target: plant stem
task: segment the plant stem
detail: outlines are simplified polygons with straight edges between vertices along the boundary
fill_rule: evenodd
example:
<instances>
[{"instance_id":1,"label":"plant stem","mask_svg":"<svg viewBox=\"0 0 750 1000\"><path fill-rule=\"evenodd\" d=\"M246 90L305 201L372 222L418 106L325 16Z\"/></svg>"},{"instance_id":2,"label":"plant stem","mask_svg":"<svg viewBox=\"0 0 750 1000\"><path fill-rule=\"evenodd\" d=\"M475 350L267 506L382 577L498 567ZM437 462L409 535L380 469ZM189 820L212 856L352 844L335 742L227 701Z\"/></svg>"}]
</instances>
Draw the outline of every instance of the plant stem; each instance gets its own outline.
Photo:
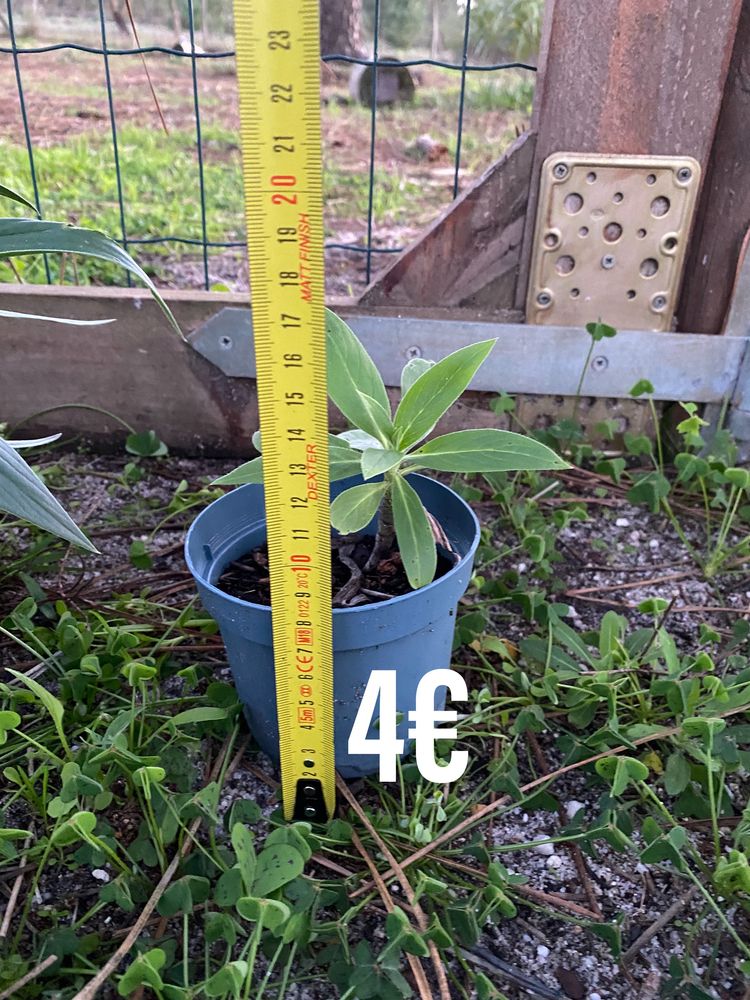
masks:
<instances>
[{"instance_id":1,"label":"plant stem","mask_svg":"<svg viewBox=\"0 0 750 1000\"><path fill-rule=\"evenodd\" d=\"M649 396L649 404L654 430L655 438L657 446L658 464L658 470L663 476L664 472L664 463L663 448L660 422L657 413L653 398Z\"/></svg>"},{"instance_id":2,"label":"plant stem","mask_svg":"<svg viewBox=\"0 0 750 1000\"><path fill-rule=\"evenodd\" d=\"M386 474L385 478L386 488L379 510L378 526L372 551L364 568L364 572L371 572L376 569L381 561L391 553L395 543L395 528L391 496L391 487L392 477Z\"/></svg>"}]
</instances>

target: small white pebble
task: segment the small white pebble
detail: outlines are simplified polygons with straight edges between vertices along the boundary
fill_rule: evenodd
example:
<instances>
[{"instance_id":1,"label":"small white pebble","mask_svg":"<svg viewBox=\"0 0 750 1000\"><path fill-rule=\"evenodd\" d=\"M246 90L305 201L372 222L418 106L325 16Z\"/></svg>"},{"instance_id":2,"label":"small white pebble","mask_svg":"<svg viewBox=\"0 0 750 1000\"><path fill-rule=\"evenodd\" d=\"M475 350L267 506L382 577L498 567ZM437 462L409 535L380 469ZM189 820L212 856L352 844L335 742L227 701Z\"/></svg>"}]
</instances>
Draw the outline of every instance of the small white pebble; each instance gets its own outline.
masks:
<instances>
[{"instance_id":1,"label":"small white pebble","mask_svg":"<svg viewBox=\"0 0 750 1000\"><path fill-rule=\"evenodd\" d=\"M540 961L545 962L549 956L550 952L548 948L544 945L541 944L537 946L537 956Z\"/></svg>"},{"instance_id":2,"label":"small white pebble","mask_svg":"<svg viewBox=\"0 0 750 1000\"><path fill-rule=\"evenodd\" d=\"M527 564L524 562L522 562L517 565L517 570L519 574L523 574L527 569Z\"/></svg>"},{"instance_id":3,"label":"small white pebble","mask_svg":"<svg viewBox=\"0 0 750 1000\"><path fill-rule=\"evenodd\" d=\"M569 820L572 820L581 809L585 808L585 804L576 800L571 800L565 804L566 815Z\"/></svg>"},{"instance_id":4,"label":"small white pebble","mask_svg":"<svg viewBox=\"0 0 750 1000\"><path fill-rule=\"evenodd\" d=\"M640 862L636 866L636 872L639 874L644 874L648 872L648 867Z\"/></svg>"},{"instance_id":5,"label":"small white pebble","mask_svg":"<svg viewBox=\"0 0 750 1000\"><path fill-rule=\"evenodd\" d=\"M549 843L534 844L533 850L537 853L546 856L550 856L554 854L554 848L553 844Z\"/></svg>"},{"instance_id":6,"label":"small white pebble","mask_svg":"<svg viewBox=\"0 0 750 1000\"><path fill-rule=\"evenodd\" d=\"M630 525L630 521L627 518L621 517L616 519L615 523L617 527L627 527Z\"/></svg>"},{"instance_id":7,"label":"small white pebble","mask_svg":"<svg viewBox=\"0 0 750 1000\"><path fill-rule=\"evenodd\" d=\"M529 817L528 813L523 813L521 820L522 823L527 824L529 821Z\"/></svg>"},{"instance_id":8,"label":"small white pebble","mask_svg":"<svg viewBox=\"0 0 750 1000\"><path fill-rule=\"evenodd\" d=\"M553 854L548 858L546 863L548 868L553 869L559 869L563 863L561 857L555 854Z\"/></svg>"},{"instance_id":9,"label":"small white pebble","mask_svg":"<svg viewBox=\"0 0 750 1000\"><path fill-rule=\"evenodd\" d=\"M658 549L660 547L660 543L659 539L654 538L649 541L649 547L654 550Z\"/></svg>"},{"instance_id":10,"label":"small white pebble","mask_svg":"<svg viewBox=\"0 0 750 1000\"><path fill-rule=\"evenodd\" d=\"M589 1000L602 1000L601 996L598 992L594 992L590 994L589 995Z\"/></svg>"},{"instance_id":11,"label":"small white pebble","mask_svg":"<svg viewBox=\"0 0 750 1000\"><path fill-rule=\"evenodd\" d=\"M96 879L103 882L109 882L110 878L109 874L103 869L93 869L91 875Z\"/></svg>"}]
</instances>

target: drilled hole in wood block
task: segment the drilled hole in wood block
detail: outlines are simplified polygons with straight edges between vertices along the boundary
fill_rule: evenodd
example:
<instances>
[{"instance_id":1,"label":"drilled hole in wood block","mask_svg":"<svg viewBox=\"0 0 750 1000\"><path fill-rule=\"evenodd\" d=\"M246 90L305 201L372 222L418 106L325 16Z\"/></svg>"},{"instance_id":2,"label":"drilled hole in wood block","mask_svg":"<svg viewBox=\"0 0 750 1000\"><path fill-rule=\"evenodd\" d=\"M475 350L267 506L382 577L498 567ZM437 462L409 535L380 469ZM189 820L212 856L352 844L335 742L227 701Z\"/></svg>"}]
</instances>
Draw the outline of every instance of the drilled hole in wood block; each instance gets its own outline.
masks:
<instances>
[{"instance_id":1,"label":"drilled hole in wood block","mask_svg":"<svg viewBox=\"0 0 750 1000\"><path fill-rule=\"evenodd\" d=\"M604 227L603 236L605 242L611 243L615 243L621 238L623 231L622 226L616 222L610 222Z\"/></svg>"},{"instance_id":2,"label":"drilled hole in wood block","mask_svg":"<svg viewBox=\"0 0 750 1000\"><path fill-rule=\"evenodd\" d=\"M575 267L575 259L570 255L561 255L556 262L555 269L559 275L564 275L571 273Z\"/></svg>"},{"instance_id":3,"label":"drilled hole in wood block","mask_svg":"<svg viewBox=\"0 0 750 1000\"><path fill-rule=\"evenodd\" d=\"M658 196L652 200L650 208L652 215L657 218L663 217L669 212L671 205L669 198L662 196Z\"/></svg>"}]
</instances>

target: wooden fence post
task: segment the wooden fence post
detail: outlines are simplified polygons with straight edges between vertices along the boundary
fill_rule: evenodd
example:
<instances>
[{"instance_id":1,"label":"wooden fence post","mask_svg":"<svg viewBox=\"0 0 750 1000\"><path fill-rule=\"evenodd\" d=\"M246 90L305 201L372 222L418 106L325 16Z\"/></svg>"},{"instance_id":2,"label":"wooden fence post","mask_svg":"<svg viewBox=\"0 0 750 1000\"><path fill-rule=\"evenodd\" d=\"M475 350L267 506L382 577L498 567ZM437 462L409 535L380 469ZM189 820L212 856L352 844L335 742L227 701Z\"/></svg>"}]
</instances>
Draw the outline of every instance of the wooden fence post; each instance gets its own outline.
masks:
<instances>
[{"instance_id":1,"label":"wooden fence post","mask_svg":"<svg viewBox=\"0 0 750 1000\"><path fill-rule=\"evenodd\" d=\"M680 327L694 332L720 333L728 309L742 242L750 226L750 43L750 0L744 0L725 92L686 264L682 298L678 312Z\"/></svg>"},{"instance_id":2,"label":"wooden fence post","mask_svg":"<svg viewBox=\"0 0 750 1000\"><path fill-rule=\"evenodd\" d=\"M560 151L624 154L691 155L705 168L708 164L733 47L742 0L588 0L547 0L540 66L532 125L537 139L523 247L515 302L520 309L525 302L540 170L547 155Z\"/></svg>"}]
</instances>

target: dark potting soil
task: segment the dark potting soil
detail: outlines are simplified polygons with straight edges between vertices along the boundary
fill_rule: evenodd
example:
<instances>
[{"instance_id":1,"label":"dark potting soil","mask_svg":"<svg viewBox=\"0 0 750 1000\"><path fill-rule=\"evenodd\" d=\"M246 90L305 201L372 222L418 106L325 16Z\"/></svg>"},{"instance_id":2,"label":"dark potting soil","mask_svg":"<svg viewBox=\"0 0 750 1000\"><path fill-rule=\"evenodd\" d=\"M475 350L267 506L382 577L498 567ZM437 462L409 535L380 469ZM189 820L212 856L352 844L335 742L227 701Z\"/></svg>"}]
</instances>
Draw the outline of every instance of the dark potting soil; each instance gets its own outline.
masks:
<instances>
[{"instance_id":1,"label":"dark potting soil","mask_svg":"<svg viewBox=\"0 0 750 1000\"><path fill-rule=\"evenodd\" d=\"M370 536L340 538L331 538L332 554L332 599L337 597L353 577L353 570L342 561L342 557L354 562L362 572L361 579L343 599L334 600L334 607L353 606L375 603L412 592L398 552L392 552L374 571L364 572L374 539ZM251 602L266 605L271 604L268 550L265 543L227 565L218 581L218 587L229 595ZM435 580L445 575L455 563L438 548L438 556Z\"/></svg>"}]
</instances>

